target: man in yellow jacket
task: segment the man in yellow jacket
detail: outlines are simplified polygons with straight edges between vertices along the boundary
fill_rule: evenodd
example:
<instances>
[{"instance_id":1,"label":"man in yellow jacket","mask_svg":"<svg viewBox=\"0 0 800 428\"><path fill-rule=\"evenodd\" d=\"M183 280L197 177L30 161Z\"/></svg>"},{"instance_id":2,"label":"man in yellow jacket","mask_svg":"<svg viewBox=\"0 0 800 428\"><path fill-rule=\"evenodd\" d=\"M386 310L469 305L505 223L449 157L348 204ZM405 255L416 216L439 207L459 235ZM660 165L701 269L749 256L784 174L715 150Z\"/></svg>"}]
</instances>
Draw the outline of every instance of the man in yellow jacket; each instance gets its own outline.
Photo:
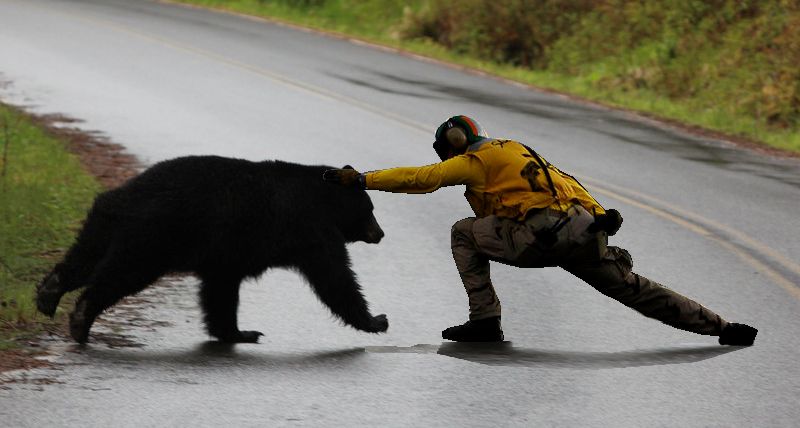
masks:
<instances>
[{"instance_id":1,"label":"man in yellow jacket","mask_svg":"<svg viewBox=\"0 0 800 428\"><path fill-rule=\"evenodd\" d=\"M700 304L632 271L632 258L626 250L607 245L607 236L615 234L621 225L622 217L617 210L605 210L575 178L553 166L532 149L514 140L490 139L478 122L465 115L451 117L437 129L433 147L442 162L427 166L394 168L362 174L352 169L328 170L324 176L325 180L369 189L408 193L428 193L445 186L466 185L465 195L476 216L457 221L452 228L451 241L453 257L469 299L469 322L442 331L443 339L467 342L502 341L501 306L490 278L489 261L521 267L559 266L586 282L596 289L645 315L677 328L701 334L719 336L720 345L753 345L757 330L744 324L730 323Z\"/></svg>"}]
</instances>

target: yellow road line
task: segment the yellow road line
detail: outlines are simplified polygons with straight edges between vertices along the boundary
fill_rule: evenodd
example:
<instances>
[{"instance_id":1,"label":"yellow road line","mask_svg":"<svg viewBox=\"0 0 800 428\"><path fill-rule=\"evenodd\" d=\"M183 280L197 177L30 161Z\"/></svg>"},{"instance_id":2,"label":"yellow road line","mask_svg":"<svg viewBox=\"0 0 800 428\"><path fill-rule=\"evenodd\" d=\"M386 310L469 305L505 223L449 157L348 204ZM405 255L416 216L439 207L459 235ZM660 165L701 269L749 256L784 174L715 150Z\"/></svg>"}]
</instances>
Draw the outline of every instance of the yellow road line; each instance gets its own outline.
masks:
<instances>
[{"instance_id":1,"label":"yellow road line","mask_svg":"<svg viewBox=\"0 0 800 428\"><path fill-rule=\"evenodd\" d=\"M683 219L678 216L650 205L645 204L611 191L607 190L596 184L592 184L592 193L602 194L632 206L634 206L679 225L697 234L707 237L713 236L712 232L698 225L692 223Z\"/></svg>"},{"instance_id":2,"label":"yellow road line","mask_svg":"<svg viewBox=\"0 0 800 428\"><path fill-rule=\"evenodd\" d=\"M800 299L800 289L793 282L782 275L774 269L766 265L762 262L748 254L738 247L730 242L719 238L715 236L711 236L710 238L725 248L738 256L744 261L752 266L756 269L764 274L795 298Z\"/></svg>"},{"instance_id":3,"label":"yellow road line","mask_svg":"<svg viewBox=\"0 0 800 428\"><path fill-rule=\"evenodd\" d=\"M693 232L712 240L764 274L795 298L800 299L800 288L779 272L746 252L733 243L723 239L704 227L688 221L678 216L648 204L626 197L614 192L604 189L596 183L591 183L592 192L605 195L624 203L641 209L679 225ZM752 242L760 246L764 246L741 232L736 234L746 238L748 242ZM719 227L723 230L731 230L727 226L723 226L718 223L708 221L715 227ZM683 215L701 217L694 214L684 211L677 211ZM758 247L753 249L770 259L769 254L763 254ZM590 184L590 179L584 181Z\"/></svg>"},{"instance_id":4,"label":"yellow road line","mask_svg":"<svg viewBox=\"0 0 800 428\"><path fill-rule=\"evenodd\" d=\"M277 83L293 88L322 99L342 102L359 108L366 111L399 123L417 131L429 134L428 130L429 126L411 120L350 97L313 85L295 80L257 66L252 65L232 58L166 38L142 32L123 25L102 19L80 15L62 10L57 11L46 9L50 12L54 12L71 17L75 19L131 35L165 47L202 57L239 69L244 70Z\"/></svg>"},{"instance_id":5,"label":"yellow road line","mask_svg":"<svg viewBox=\"0 0 800 428\"><path fill-rule=\"evenodd\" d=\"M744 243L758 252L777 262L788 270L799 276L800 276L800 265L769 246L760 242L740 231L731 227L688 211L678 211L683 217L688 218L697 223L707 225L712 228L715 228ZM603 187L607 188L631 195L640 200L648 201L661 206L670 206L667 202L658 199L629 189L607 183L602 183L598 180L583 176L583 180L595 187Z\"/></svg>"},{"instance_id":6,"label":"yellow road line","mask_svg":"<svg viewBox=\"0 0 800 428\"><path fill-rule=\"evenodd\" d=\"M626 188L605 183L600 184L598 179L582 178L592 186L594 191L635 207L642 209L714 241L766 275L796 298L800 299L800 288L780 273L747 253L736 245L717 236L703 225L709 225L745 243L754 250L767 258L775 261L800 276L800 266L782 254L741 232L730 227L685 210L676 210L677 215L642 201L649 201L657 205L670 206L665 202ZM277 83L288 86L320 98L342 102L401 124L415 131L431 134L428 126L355 99L309 84L294 80L268 70L209 51L166 38L142 32L114 22L63 11L56 12L86 22L138 37L166 47L206 58L238 69L242 69ZM624 196L620 193L631 195L639 200ZM55 10L47 9L50 13Z\"/></svg>"}]
</instances>

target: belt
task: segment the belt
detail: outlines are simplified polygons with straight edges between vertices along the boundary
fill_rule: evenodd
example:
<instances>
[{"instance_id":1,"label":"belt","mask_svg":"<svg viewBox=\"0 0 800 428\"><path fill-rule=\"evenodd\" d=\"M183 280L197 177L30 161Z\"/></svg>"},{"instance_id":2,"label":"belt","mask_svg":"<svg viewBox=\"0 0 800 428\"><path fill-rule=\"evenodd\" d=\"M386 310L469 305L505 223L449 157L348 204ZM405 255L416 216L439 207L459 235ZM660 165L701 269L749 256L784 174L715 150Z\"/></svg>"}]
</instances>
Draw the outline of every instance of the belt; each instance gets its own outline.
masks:
<instances>
[{"instance_id":1,"label":"belt","mask_svg":"<svg viewBox=\"0 0 800 428\"><path fill-rule=\"evenodd\" d=\"M562 218L567 217L569 213L549 207L545 208L533 209L528 212L525 217L525 221L526 220L536 215L545 214L551 217Z\"/></svg>"}]
</instances>

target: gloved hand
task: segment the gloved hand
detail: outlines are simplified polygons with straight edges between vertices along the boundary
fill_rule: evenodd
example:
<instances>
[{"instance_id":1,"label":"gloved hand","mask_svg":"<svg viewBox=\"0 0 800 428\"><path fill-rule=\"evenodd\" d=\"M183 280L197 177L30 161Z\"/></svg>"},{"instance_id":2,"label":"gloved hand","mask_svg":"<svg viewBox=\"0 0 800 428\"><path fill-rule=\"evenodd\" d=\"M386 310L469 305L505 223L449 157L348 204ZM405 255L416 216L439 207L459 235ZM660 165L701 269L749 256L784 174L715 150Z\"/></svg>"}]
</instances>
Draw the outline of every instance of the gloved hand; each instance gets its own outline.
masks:
<instances>
[{"instance_id":1,"label":"gloved hand","mask_svg":"<svg viewBox=\"0 0 800 428\"><path fill-rule=\"evenodd\" d=\"M609 236L614 236L620 228L623 221L621 214L616 209L608 209L605 213L595 217L595 222L589 227L588 231L592 233L599 231L606 231Z\"/></svg>"},{"instance_id":2,"label":"gloved hand","mask_svg":"<svg viewBox=\"0 0 800 428\"><path fill-rule=\"evenodd\" d=\"M365 188L365 181L363 175L348 165L341 169L334 169L326 170L323 174L323 180L345 186L353 186L363 188Z\"/></svg>"}]
</instances>

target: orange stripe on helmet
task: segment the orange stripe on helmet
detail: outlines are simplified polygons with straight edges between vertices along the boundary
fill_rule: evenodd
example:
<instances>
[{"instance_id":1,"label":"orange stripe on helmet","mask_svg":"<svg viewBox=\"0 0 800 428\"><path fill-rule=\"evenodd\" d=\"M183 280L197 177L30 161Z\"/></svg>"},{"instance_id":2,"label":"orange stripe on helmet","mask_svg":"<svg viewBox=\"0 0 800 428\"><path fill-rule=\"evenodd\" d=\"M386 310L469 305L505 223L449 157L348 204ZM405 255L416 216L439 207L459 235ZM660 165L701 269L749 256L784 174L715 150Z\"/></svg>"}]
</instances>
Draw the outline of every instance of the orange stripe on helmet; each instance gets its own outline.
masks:
<instances>
[{"instance_id":1,"label":"orange stripe on helmet","mask_svg":"<svg viewBox=\"0 0 800 428\"><path fill-rule=\"evenodd\" d=\"M473 135L477 136L479 133L478 129L476 125L472 119L466 116L462 115L461 114L460 118L470 126Z\"/></svg>"}]
</instances>

